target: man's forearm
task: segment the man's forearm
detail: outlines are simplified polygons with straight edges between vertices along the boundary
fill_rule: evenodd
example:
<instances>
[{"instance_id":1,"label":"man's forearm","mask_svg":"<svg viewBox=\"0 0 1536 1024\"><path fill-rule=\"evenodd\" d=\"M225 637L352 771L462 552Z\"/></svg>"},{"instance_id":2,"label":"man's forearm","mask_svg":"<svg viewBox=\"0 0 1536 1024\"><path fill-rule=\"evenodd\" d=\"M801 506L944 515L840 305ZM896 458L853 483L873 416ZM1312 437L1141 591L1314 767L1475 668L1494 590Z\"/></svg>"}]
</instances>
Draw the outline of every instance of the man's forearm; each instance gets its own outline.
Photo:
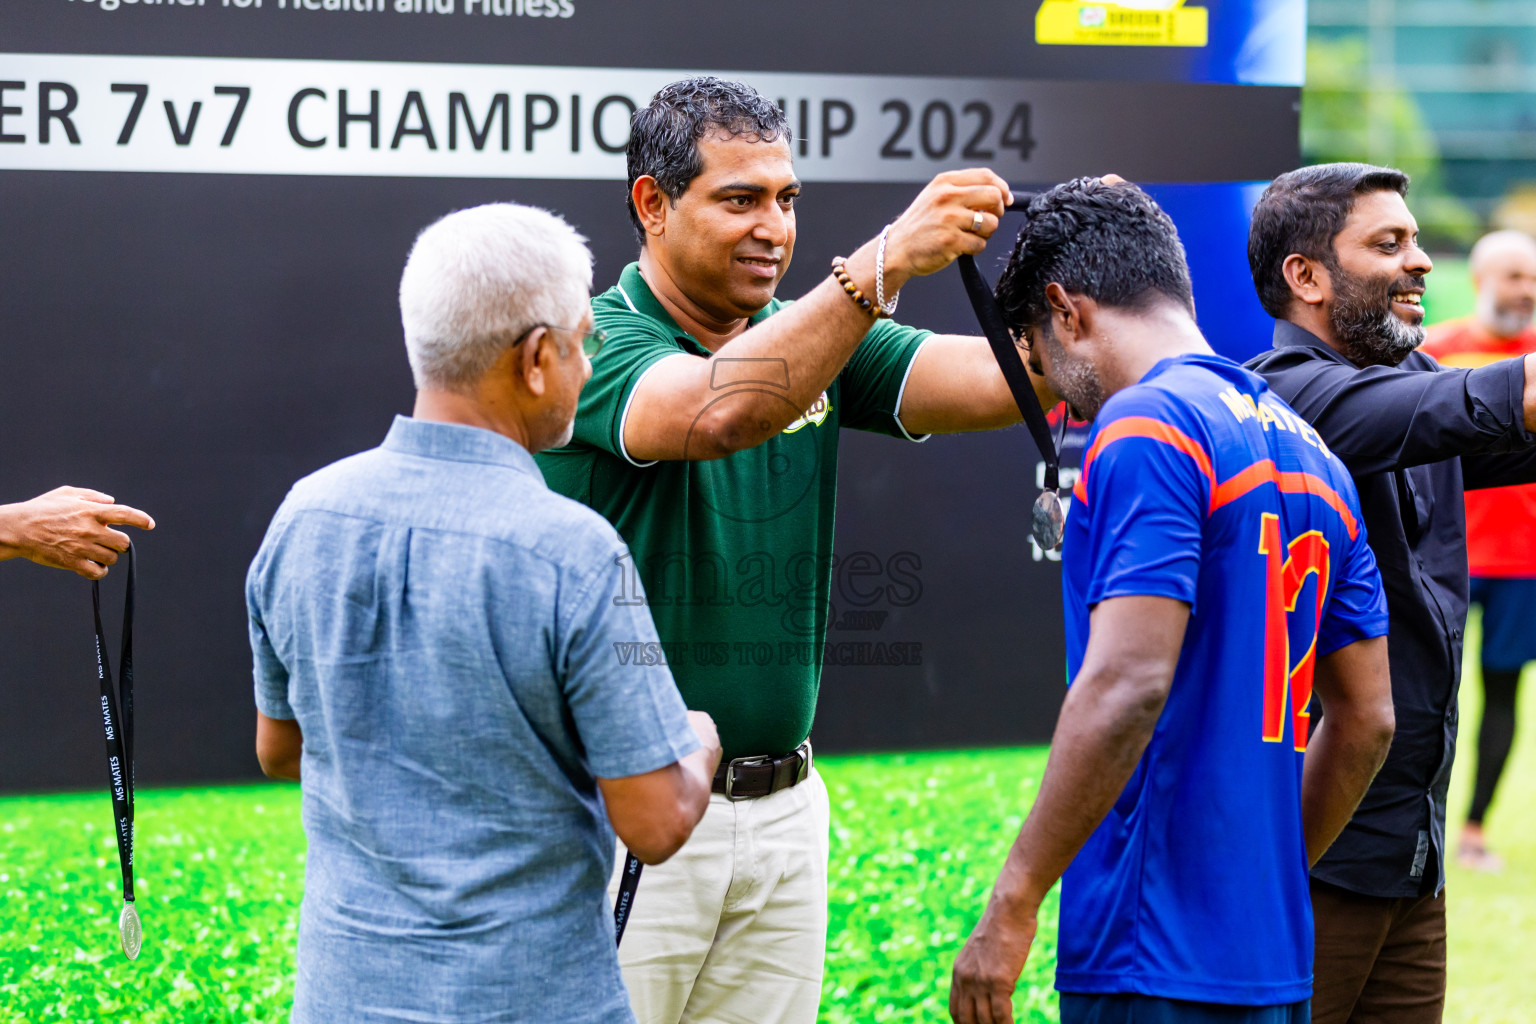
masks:
<instances>
[{"instance_id":1,"label":"man's forearm","mask_svg":"<svg viewBox=\"0 0 1536 1024\"><path fill-rule=\"evenodd\" d=\"M681 354L655 363L631 392L632 404L625 416L624 441L628 456L636 460L717 459L764 443L806 413L837 376L875 321L852 301L830 275L805 297L719 346L708 360Z\"/></svg>"},{"instance_id":2,"label":"man's forearm","mask_svg":"<svg viewBox=\"0 0 1536 1024\"><path fill-rule=\"evenodd\" d=\"M1151 739L1167 695L1166 687L1106 680L1100 683L1080 676L1069 691L1053 741L1040 792L1008 856L993 893L988 912L1032 913L1119 798Z\"/></svg>"},{"instance_id":3,"label":"man's forearm","mask_svg":"<svg viewBox=\"0 0 1536 1024\"><path fill-rule=\"evenodd\" d=\"M1302 810L1305 841L1310 864L1315 864L1344 829L1388 753L1395 728L1387 639L1381 636L1356 641L1316 660L1313 683L1314 693L1321 702L1325 714L1307 744L1303 773Z\"/></svg>"},{"instance_id":4,"label":"man's forearm","mask_svg":"<svg viewBox=\"0 0 1536 1024\"><path fill-rule=\"evenodd\" d=\"M744 380L764 380L765 363L783 378L771 382L785 387L768 392L742 391L731 405L742 419L768 423L764 436L773 436L804 412L834 381L875 321L848 296L830 273L804 297L720 348L712 358L717 388ZM846 262L847 271L860 289L873 298L874 243L866 243Z\"/></svg>"},{"instance_id":5,"label":"man's forearm","mask_svg":"<svg viewBox=\"0 0 1536 1024\"><path fill-rule=\"evenodd\" d=\"M720 439L728 449L762 442L792 422L833 382L874 321L829 274L808 296L716 350L712 363L719 364L723 358L779 361L787 377L785 394L758 394L730 415L722 430L734 436ZM978 169L940 173L887 229L883 265L877 267L880 243L874 238L858 248L844 265L849 279L873 303L882 289L887 298L895 296L910 279L940 271L961 254L979 254L1011 199L1006 183L990 170Z\"/></svg>"},{"instance_id":6,"label":"man's forearm","mask_svg":"<svg viewBox=\"0 0 1536 1024\"><path fill-rule=\"evenodd\" d=\"M295 720L271 718L257 711L256 748L257 757L264 774L271 778L300 782L303 740L301 728Z\"/></svg>"},{"instance_id":7,"label":"man's forearm","mask_svg":"<svg viewBox=\"0 0 1536 1024\"><path fill-rule=\"evenodd\" d=\"M696 806L689 825L690 830L707 810L714 775L722 757L722 750L717 731L712 718L706 713L690 709L688 713L689 720L701 742L700 748L684 758L680 762L693 793L692 799Z\"/></svg>"},{"instance_id":8,"label":"man's forearm","mask_svg":"<svg viewBox=\"0 0 1536 1024\"><path fill-rule=\"evenodd\" d=\"M986 338L942 335L927 338L914 359L899 413L902 425L911 434L970 432L997 429L1018 424L1023 417ZM1046 382L1021 359L1030 377L1034 400L1048 411L1061 402Z\"/></svg>"},{"instance_id":9,"label":"man's forearm","mask_svg":"<svg viewBox=\"0 0 1536 1024\"><path fill-rule=\"evenodd\" d=\"M0 505L0 562L22 556L24 552L19 544L19 529L17 505Z\"/></svg>"},{"instance_id":10,"label":"man's forearm","mask_svg":"<svg viewBox=\"0 0 1536 1024\"><path fill-rule=\"evenodd\" d=\"M1390 746L1391 733L1344 709L1330 707L1309 741L1304 763L1302 795L1302 818L1309 865L1315 865L1346 827L1384 760Z\"/></svg>"}]
</instances>

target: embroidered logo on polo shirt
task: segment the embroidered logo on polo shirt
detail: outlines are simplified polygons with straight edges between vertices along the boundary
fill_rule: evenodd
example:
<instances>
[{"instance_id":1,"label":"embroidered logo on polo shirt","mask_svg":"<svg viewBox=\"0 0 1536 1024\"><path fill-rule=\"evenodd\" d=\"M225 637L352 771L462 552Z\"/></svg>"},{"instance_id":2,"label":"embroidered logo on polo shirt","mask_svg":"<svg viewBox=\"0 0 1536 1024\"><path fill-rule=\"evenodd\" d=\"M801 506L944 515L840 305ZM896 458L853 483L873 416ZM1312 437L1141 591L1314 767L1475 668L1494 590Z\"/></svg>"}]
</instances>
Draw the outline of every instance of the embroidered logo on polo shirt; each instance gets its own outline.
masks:
<instances>
[{"instance_id":1,"label":"embroidered logo on polo shirt","mask_svg":"<svg viewBox=\"0 0 1536 1024\"><path fill-rule=\"evenodd\" d=\"M793 433L810 423L820 426L825 421L831 409L830 401L825 391L824 391L807 411L801 416L784 428L783 433Z\"/></svg>"}]
</instances>

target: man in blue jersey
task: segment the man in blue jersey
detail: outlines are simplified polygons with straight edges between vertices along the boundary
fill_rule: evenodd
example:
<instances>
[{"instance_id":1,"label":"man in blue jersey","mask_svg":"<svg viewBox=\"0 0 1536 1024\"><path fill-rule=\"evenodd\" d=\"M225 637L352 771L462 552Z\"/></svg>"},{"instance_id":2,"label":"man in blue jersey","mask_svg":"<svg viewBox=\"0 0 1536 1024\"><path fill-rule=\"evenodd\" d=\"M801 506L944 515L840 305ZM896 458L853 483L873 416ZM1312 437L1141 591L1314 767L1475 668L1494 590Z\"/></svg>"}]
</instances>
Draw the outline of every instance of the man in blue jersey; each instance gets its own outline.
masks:
<instances>
[{"instance_id":1,"label":"man in blue jersey","mask_svg":"<svg viewBox=\"0 0 1536 1024\"><path fill-rule=\"evenodd\" d=\"M1038 797L1011 851L984 914L955 964L949 1010L960 1024L1012 1022L1011 997L1034 938L1039 905L1063 873L1057 979L1063 1023L1304 1024L1309 1018L1313 944L1307 870L1344 826L1387 752L1393 731L1384 597L1349 474L1318 437L1253 374L1212 353L1196 325L1185 257L1172 222L1143 191L1122 182L1081 178L1037 197L998 290L1006 317L1053 389L1094 423L1068 523L1063 558L1069 688ZM1307 714L1314 689L1327 713L1314 728Z\"/></svg>"}]
</instances>

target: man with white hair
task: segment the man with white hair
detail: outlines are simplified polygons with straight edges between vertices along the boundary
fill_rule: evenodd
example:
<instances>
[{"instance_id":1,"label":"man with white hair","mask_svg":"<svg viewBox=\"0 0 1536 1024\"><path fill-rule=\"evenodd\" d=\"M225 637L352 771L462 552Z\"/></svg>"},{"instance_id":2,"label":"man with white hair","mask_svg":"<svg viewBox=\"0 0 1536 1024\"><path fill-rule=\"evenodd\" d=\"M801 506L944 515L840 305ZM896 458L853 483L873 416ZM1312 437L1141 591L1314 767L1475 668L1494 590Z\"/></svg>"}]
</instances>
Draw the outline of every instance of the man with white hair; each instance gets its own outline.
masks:
<instances>
[{"instance_id":1,"label":"man with white hair","mask_svg":"<svg viewBox=\"0 0 1536 1024\"><path fill-rule=\"evenodd\" d=\"M1524 663L1536 659L1536 485L1526 484L1466 492L1465 501L1471 596L1483 609L1481 669L1485 698L1477 745L1474 795L1458 845L1458 862L1471 870L1499 871L1503 863L1488 847L1482 827L1513 743L1516 718L1516 691ZM1471 250L1470 269L1477 298L1474 315L1430 328L1423 350L1446 366L1475 369L1505 358L1536 352L1536 332L1531 325L1536 309L1536 241L1522 232L1504 229L1482 237Z\"/></svg>"},{"instance_id":2,"label":"man with white hair","mask_svg":"<svg viewBox=\"0 0 1536 1024\"><path fill-rule=\"evenodd\" d=\"M297 1023L633 1021L618 966L605 889L617 837L646 863L662 862L680 847L704 812L720 747L710 718L686 710L665 666L619 665L612 644L657 636L643 603L616 602L625 547L598 514L547 489L531 453L569 441L577 399L603 335L591 328L591 256L579 234L549 212L498 203L453 213L420 234L401 278L400 301L407 351L418 390L413 417L397 417L382 445L331 465L296 483L278 511L247 577L247 597L255 668L258 757L267 775L301 781L308 854L292 1019Z\"/></svg>"}]
</instances>

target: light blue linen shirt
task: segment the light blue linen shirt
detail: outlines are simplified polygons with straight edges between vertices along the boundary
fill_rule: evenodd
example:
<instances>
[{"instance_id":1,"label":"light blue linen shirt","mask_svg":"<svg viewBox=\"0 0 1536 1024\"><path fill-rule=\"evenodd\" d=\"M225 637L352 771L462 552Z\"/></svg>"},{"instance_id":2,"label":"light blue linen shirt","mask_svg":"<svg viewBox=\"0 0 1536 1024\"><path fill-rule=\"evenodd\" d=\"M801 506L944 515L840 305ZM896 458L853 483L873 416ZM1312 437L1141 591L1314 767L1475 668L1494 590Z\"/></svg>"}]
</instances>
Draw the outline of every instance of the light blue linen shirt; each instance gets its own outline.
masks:
<instances>
[{"instance_id":1,"label":"light blue linen shirt","mask_svg":"<svg viewBox=\"0 0 1536 1024\"><path fill-rule=\"evenodd\" d=\"M298 1024L633 1021L618 968L607 889L615 843L594 778L630 776L671 764L699 747L667 668L620 662L615 644L657 641L648 611L623 589L626 549L613 528L588 508L548 490L532 457L515 442L487 430L397 417L382 446L339 461L296 483L276 514L246 579L257 706L268 717L297 720L302 732L303 822L309 844L293 1019Z\"/></svg>"}]
</instances>

